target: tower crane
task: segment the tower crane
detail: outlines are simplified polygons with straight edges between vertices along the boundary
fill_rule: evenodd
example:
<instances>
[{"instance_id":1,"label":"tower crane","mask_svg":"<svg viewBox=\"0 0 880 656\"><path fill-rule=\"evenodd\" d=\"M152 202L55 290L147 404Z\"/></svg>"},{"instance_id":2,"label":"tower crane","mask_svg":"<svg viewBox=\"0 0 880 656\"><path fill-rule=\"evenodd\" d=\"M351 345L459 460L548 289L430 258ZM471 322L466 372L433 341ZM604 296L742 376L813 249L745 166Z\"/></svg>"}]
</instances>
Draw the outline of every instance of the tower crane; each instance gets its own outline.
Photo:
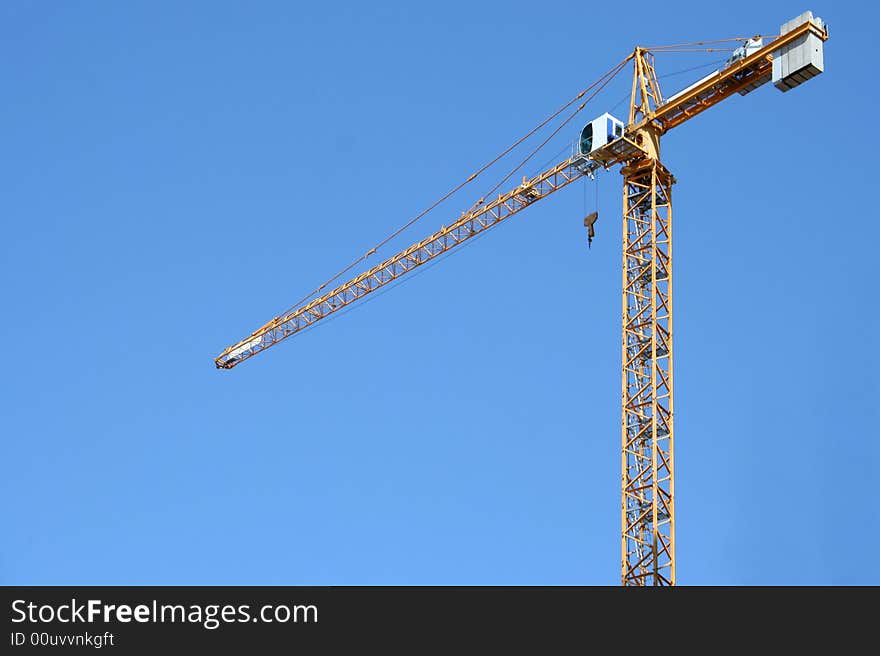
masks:
<instances>
[{"instance_id":1,"label":"tower crane","mask_svg":"<svg viewBox=\"0 0 880 656\"><path fill-rule=\"evenodd\" d=\"M621 444L621 582L625 585L674 585L676 581L674 479L672 187L676 180L660 159L661 136L736 94L745 95L770 81L781 91L788 91L824 71L823 46L829 35L826 23L808 11L782 25L778 36L746 38L722 67L668 98L663 98L654 66L654 53L664 49L636 47L616 68L632 62L633 72L627 124L605 112L582 129L573 155L492 199L483 198L448 225L320 296L324 287L226 349L215 360L216 368L231 369L420 267L579 179L619 165L623 178ZM592 237L594 214L585 220Z\"/></svg>"}]
</instances>

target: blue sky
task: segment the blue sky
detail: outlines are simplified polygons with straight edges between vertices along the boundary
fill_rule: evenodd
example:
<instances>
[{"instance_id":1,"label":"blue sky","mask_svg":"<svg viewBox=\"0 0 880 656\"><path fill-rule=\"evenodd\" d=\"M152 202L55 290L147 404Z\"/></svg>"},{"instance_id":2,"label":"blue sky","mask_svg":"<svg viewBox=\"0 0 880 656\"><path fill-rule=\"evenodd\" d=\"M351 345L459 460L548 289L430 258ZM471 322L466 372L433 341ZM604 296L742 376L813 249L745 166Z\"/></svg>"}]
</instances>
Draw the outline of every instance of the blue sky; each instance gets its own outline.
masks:
<instances>
[{"instance_id":1,"label":"blue sky","mask_svg":"<svg viewBox=\"0 0 880 656\"><path fill-rule=\"evenodd\" d=\"M533 3L315 3L5 3L0 7L2 272L4 354L0 584L617 584L619 575L620 175L599 176L597 238L588 252L581 218L597 205L595 185L576 184L528 210L417 278L231 371L215 371L212 357L271 318L460 181L626 55L634 46L770 33L808 7L792 2L687 3L656 11L656 3L636 3L625 20L618 6L537 6ZM675 174L676 440L678 581L689 584L880 583L880 571L869 550L880 538L875 490L878 471L877 309L873 302L877 229L871 161L879 140L869 121L878 100L866 52L879 11L863 2L809 6L830 24L825 75L785 95L769 86L715 108L664 137L663 161ZM531 164L532 173L572 140L582 123L610 109L625 119L628 69ZM667 95L698 79L722 53L658 56L657 68ZM505 172L499 168L426 218L394 245L416 241L466 208Z\"/></svg>"}]
</instances>

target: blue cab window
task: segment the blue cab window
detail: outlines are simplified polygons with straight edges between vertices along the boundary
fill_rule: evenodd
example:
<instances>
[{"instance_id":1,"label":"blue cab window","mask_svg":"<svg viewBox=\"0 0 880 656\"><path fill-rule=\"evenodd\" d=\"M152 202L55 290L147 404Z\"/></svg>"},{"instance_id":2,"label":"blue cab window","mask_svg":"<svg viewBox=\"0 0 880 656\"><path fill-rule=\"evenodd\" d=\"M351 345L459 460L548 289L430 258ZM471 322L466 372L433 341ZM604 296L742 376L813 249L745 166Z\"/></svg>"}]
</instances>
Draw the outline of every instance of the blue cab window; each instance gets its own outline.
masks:
<instances>
[{"instance_id":1,"label":"blue cab window","mask_svg":"<svg viewBox=\"0 0 880 656\"><path fill-rule=\"evenodd\" d=\"M593 130L592 123L588 123L584 128L581 134L580 141L580 152L585 155L591 152L593 140Z\"/></svg>"}]
</instances>

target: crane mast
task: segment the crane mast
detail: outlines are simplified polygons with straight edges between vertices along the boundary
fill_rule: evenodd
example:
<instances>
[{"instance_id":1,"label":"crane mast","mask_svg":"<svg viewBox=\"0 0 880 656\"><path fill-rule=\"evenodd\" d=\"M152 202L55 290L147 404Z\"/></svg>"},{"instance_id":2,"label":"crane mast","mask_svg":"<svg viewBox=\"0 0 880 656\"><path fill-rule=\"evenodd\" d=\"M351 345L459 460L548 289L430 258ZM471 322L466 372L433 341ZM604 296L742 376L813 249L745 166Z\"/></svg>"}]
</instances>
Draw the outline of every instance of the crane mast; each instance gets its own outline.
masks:
<instances>
[{"instance_id":1,"label":"crane mast","mask_svg":"<svg viewBox=\"0 0 880 656\"><path fill-rule=\"evenodd\" d=\"M728 65L664 100L655 71L652 50L636 47L626 60L634 63L628 122L622 133L588 153L579 152L495 198L480 201L453 222L343 284L276 317L215 357L216 368L230 369L405 275L582 177L619 164L623 178L621 442L621 581L625 586L676 585L674 480L672 187L676 180L660 160L660 140L665 133L735 94L745 95L771 80L783 92L822 72L822 44L828 37L826 23L807 12L783 25L780 34L765 45L759 37L751 39L735 52Z\"/></svg>"},{"instance_id":2,"label":"crane mast","mask_svg":"<svg viewBox=\"0 0 880 656\"><path fill-rule=\"evenodd\" d=\"M663 101L650 53L636 48L629 120L629 125L641 125L634 137L644 147L639 156L627 162L621 170L623 176L622 357L621 467L622 471L621 548L621 580L624 585L675 585L673 426L672 189L675 179L661 163L659 147L660 128L647 119Z\"/></svg>"}]
</instances>

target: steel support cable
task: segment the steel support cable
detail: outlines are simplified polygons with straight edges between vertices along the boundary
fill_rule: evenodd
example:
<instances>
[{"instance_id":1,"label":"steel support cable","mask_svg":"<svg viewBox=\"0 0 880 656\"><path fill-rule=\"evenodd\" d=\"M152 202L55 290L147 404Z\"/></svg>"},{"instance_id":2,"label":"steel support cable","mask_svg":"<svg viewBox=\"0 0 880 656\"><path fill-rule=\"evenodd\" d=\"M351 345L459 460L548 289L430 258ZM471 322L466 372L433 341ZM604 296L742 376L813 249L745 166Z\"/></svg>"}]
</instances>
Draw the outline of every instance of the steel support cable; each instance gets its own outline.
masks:
<instances>
[{"instance_id":1,"label":"steel support cable","mask_svg":"<svg viewBox=\"0 0 880 656\"><path fill-rule=\"evenodd\" d=\"M717 60L703 64L687 68L657 76L657 81L662 80L687 73L713 66L717 66L725 62L725 57ZM622 104L630 99L631 93L627 92L618 102L607 111L613 112Z\"/></svg>"},{"instance_id":2,"label":"steel support cable","mask_svg":"<svg viewBox=\"0 0 880 656\"><path fill-rule=\"evenodd\" d=\"M664 74L657 77L658 80L665 79L686 73L713 66L716 66L727 61L723 58L711 62Z\"/></svg>"},{"instance_id":3,"label":"steel support cable","mask_svg":"<svg viewBox=\"0 0 880 656\"><path fill-rule=\"evenodd\" d=\"M720 48L717 47L713 48L692 48L670 49L655 51L649 51L655 54L678 53L698 53L727 52L731 52L737 49L732 47L728 48Z\"/></svg>"},{"instance_id":4,"label":"steel support cable","mask_svg":"<svg viewBox=\"0 0 880 656\"><path fill-rule=\"evenodd\" d=\"M329 318L312 324L303 330L299 334L307 332L318 326L324 325L364 305L407 282L416 278L451 256L461 252L469 245L471 245L486 234L485 230L465 242L457 249L446 252L411 275L401 278L386 288L374 294L356 304L351 305L337 314L333 314ZM601 82L600 86L573 112L537 147L501 180L487 195L491 195L532 157L538 152L590 102L619 72L628 63L629 57L611 69L591 86L592 88ZM598 186L597 188L597 202L598 206ZM572 105L571 101L567 106ZM582 93L577 97L582 97Z\"/></svg>"},{"instance_id":5,"label":"steel support cable","mask_svg":"<svg viewBox=\"0 0 880 656\"><path fill-rule=\"evenodd\" d=\"M610 74L615 75L633 56L629 55L623 60L562 106L506 149L424 210L389 235L372 248L282 312L279 317L285 316L336 280L375 253L383 246L409 228L476 178L528 139L580 99L601 82L603 87L609 80L602 81Z\"/></svg>"},{"instance_id":6,"label":"steel support cable","mask_svg":"<svg viewBox=\"0 0 880 656\"><path fill-rule=\"evenodd\" d=\"M698 46L736 41L745 41L752 38L759 38L774 39L779 35L758 35L750 37L735 37L724 39L706 40L694 42L673 44L658 46L645 47L644 50L653 51L658 51L667 50L673 48L677 48L694 46Z\"/></svg>"},{"instance_id":7,"label":"steel support cable","mask_svg":"<svg viewBox=\"0 0 880 656\"><path fill-rule=\"evenodd\" d=\"M619 72L629 60L625 59L599 79L607 77L595 91L571 114L537 147L485 195L491 195L532 157L538 152L590 102ZM359 303L349 307L337 314L332 315L329 320L338 318L403 284L415 278L446 259L450 256L460 252L486 234L486 232L482 232L462 244L461 248L447 252L417 271L413 275L402 278L387 288ZM312 329L317 325L324 325L323 322L310 325L302 333ZM598 185L596 189L596 202L598 206Z\"/></svg>"},{"instance_id":8,"label":"steel support cable","mask_svg":"<svg viewBox=\"0 0 880 656\"><path fill-rule=\"evenodd\" d=\"M510 177L524 166L529 160L549 143L579 112L583 110L590 101L619 73L630 59L626 58L599 79L602 80L600 86L582 103L540 144L534 149L515 167L490 190L471 210L471 211L481 204L488 197L495 193Z\"/></svg>"}]
</instances>

